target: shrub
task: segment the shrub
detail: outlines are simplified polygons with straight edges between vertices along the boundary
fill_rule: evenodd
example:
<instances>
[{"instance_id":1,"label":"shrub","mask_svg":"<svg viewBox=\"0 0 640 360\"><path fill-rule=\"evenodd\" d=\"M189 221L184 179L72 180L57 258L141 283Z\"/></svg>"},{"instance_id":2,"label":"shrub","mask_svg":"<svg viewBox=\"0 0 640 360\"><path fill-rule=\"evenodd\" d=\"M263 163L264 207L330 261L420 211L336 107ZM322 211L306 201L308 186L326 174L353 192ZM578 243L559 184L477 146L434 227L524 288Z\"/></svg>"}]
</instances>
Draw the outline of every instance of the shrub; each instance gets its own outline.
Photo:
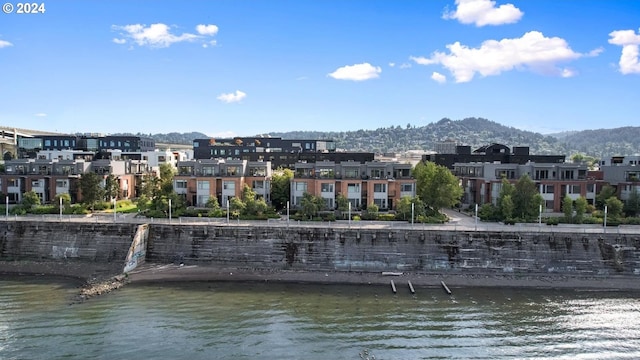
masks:
<instances>
[{"instance_id":1,"label":"shrub","mask_svg":"<svg viewBox=\"0 0 640 360\"><path fill-rule=\"evenodd\" d=\"M36 206L30 209L29 208L29 213L36 214L55 214L59 212L58 208L56 206L50 205L39 205L41 206Z\"/></svg>"},{"instance_id":2,"label":"shrub","mask_svg":"<svg viewBox=\"0 0 640 360\"><path fill-rule=\"evenodd\" d=\"M397 215L388 213L386 214L379 214L378 216L378 220L385 221L394 221L396 220L396 216Z\"/></svg>"}]
</instances>

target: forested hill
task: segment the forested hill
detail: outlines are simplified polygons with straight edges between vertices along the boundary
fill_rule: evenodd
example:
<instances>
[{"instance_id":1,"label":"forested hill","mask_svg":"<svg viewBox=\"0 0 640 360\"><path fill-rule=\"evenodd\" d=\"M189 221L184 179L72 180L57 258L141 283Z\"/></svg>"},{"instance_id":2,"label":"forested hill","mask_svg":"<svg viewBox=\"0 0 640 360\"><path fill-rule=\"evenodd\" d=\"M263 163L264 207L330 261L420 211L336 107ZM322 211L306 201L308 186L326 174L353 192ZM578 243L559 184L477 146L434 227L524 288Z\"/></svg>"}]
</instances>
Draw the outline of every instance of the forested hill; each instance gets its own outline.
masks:
<instances>
[{"instance_id":1,"label":"forested hill","mask_svg":"<svg viewBox=\"0 0 640 360\"><path fill-rule=\"evenodd\" d=\"M373 130L363 130L344 132L301 132L271 133L272 136L280 136L284 138L324 138L336 140L338 148L350 150L382 152L399 152L416 149L425 150L434 150L434 143L450 139L462 144L477 147L493 143L500 143L509 146L530 146L532 153L540 154L556 154L563 153L564 148L557 138L505 126L495 122L480 118L469 118L454 121L446 118L437 122L418 127L409 124L405 127L395 126Z\"/></svg>"},{"instance_id":2,"label":"forested hill","mask_svg":"<svg viewBox=\"0 0 640 360\"><path fill-rule=\"evenodd\" d=\"M614 155L627 155L640 154L640 127L627 127L607 129L576 131L547 135L510 127L482 118L468 118L460 120L445 119L423 126L408 125L404 126L394 126L372 130L362 130L342 132L295 131L287 132L274 132L267 135L289 139L335 139L338 148L350 151L362 151L382 153L399 152L410 150L420 150L429 151L435 149L434 143L450 139L473 148L493 143L499 143L509 146L529 146L532 154L563 154L569 156L580 153L602 159ZM151 135L158 143L191 144L193 139L209 137L202 132L155 134ZM150 136L146 134L135 134L141 136Z\"/></svg>"}]
</instances>

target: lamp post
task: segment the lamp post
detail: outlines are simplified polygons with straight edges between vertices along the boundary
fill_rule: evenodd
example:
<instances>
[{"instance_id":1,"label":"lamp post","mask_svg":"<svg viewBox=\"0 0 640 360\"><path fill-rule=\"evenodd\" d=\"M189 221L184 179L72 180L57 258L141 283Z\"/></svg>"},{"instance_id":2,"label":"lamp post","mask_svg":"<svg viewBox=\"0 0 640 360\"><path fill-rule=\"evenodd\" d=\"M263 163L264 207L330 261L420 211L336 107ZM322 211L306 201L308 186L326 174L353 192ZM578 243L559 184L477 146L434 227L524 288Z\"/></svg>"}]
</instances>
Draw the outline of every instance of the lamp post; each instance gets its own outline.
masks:
<instances>
[{"instance_id":1,"label":"lamp post","mask_svg":"<svg viewBox=\"0 0 640 360\"><path fill-rule=\"evenodd\" d=\"M172 216L172 204L171 199L168 200L169 208L169 224L171 224L172 218L171 220Z\"/></svg>"},{"instance_id":2,"label":"lamp post","mask_svg":"<svg viewBox=\"0 0 640 360\"><path fill-rule=\"evenodd\" d=\"M63 201L62 196L59 196L59 220L62 221L62 215Z\"/></svg>"},{"instance_id":3,"label":"lamp post","mask_svg":"<svg viewBox=\"0 0 640 360\"><path fill-rule=\"evenodd\" d=\"M230 211L230 206L228 198L226 202L227 212L227 224L229 224L230 219L229 215Z\"/></svg>"},{"instance_id":4,"label":"lamp post","mask_svg":"<svg viewBox=\"0 0 640 360\"><path fill-rule=\"evenodd\" d=\"M415 203L412 202L411 205L411 224L413 228L414 222L414 215Z\"/></svg>"},{"instance_id":5,"label":"lamp post","mask_svg":"<svg viewBox=\"0 0 640 360\"><path fill-rule=\"evenodd\" d=\"M114 196L113 201L113 207L114 219L114 223L117 222L117 208L116 199Z\"/></svg>"},{"instance_id":6,"label":"lamp post","mask_svg":"<svg viewBox=\"0 0 640 360\"><path fill-rule=\"evenodd\" d=\"M539 208L539 228L541 228L541 220L542 210L542 206L540 203Z\"/></svg>"},{"instance_id":7,"label":"lamp post","mask_svg":"<svg viewBox=\"0 0 640 360\"><path fill-rule=\"evenodd\" d=\"M286 204L287 218L287 225L289 225L290 213L290 203L288 200Z\"/></svg>"},{"instance_id":8,"label":"lamp post","mask_svg":"<svg viewBox=\"0 0 640 360\"><path fill-rule=\"evenodd\" d=\"M477 231L478 221L478 205L476 202L475 207L475 231Z\"/></svg>"},{"instance_id":9,"label":"lamp post","mask_svg":"<svg viewBox=\"0 0 640 360\"><path fill-rule=\"evenodd\" d=\"M8 221L9 211L9 200L8 195L5 195L5 203L6 201L5 208L5 215Z\"/></svg>"},{"instance_id":10,"label":"lamp post","mask_svg":"<svg viewBox=\"0 0 640 360\"><path fill-rule=\"evenodd\" d=\"M604 233L606 233L607 219L607 215L608 209L606 204L604 207L604 218L603 229Z\"/></svg>"},{"instance_id":11,"label":"lamp post","mask_svg":"<svg viewBox=\"0 0 640 360\"><path fill-rule=\"evenodd\" d=\"M350 229L351 221L351 202L349 202L348 205L348 223Z\"/></svg>"}]
</instances>

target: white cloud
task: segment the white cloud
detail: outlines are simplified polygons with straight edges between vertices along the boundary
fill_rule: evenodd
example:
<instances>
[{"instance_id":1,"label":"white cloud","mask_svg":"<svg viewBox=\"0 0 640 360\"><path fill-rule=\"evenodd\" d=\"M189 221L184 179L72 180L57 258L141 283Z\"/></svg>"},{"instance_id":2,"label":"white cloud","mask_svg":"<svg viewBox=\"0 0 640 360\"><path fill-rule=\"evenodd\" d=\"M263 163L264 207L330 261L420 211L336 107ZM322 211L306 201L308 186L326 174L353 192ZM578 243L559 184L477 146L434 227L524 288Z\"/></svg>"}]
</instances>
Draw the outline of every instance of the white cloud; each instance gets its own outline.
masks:
<instances>
[{"instance_id":1,"label":"white cloud","mask_svg":"<svg viewBox=\"0 0 640 360\"><path fill-rule=\"evenodd\" d=\"M549 38L536 31L532 31L525 34L520 38L484 41L479 48L470 48L457 42L446 46L449 50L448 54L436 51L429 58L421 57L410 57L416 64L427 65L439 64L448 69L458 83L471 81L477 72L483 76L491 76L515 69L521 70L525 69L546 74L563 76L563 70L555 66L558 63L571 61L587 55L574 52L564 39L556 37Z\"/></svg>"},{"instance_id":2,"label":"white cloud","mask_svg":"<svg viewBox=\"0 0 640 360\"><path fill-rule=\"evenodd\" d=\"M574 77L576 74L577 73L573 70L568 68L564 68L561 73L561 77L566 78Z\"/></svg>"},{"instance_id":3,"label":"white cloud","mask_svg":"<svg viewBox=\"0 0 640 360\"><path fill-rule=\"evenodd\" d=\"M640 29L637 35L634 30L619 30L609 33L610 38L608 42L612 44L622 46L622 53L619 62L619 69L622 74L640 74Z\"/></svg>"},{"instance_id":4,"label":"white cloud","mask_svg":"<svg viewBox=\"0 0 640 360\"><path fill-rule=\"evenodd\" d=\"M344 66L327 75L335 79L342 80L362 81L377 78L382 71L380 67L375 67L368 63L362 63L349 66Z\"/></svg>"},{"instance_id":5,"label":"white cloud","mask_svg":"<svg viewBox=\"0 0 640 360\"><path fill-rule=\"evenodd\" d=\"M211 36L216 35L219 29L216 25L205 25L201 24L196 26L196 31L201 35L207 35Z\"/></svg>"},{"instance_id":6,"label":"white cloud","mask_svg":"<svg viewBox=\"0 0 640 360\"><path fill-rule=\"evenodd\" d=\"M400 69L405 69L410 68L413 66L409 63L404 63L400 65Z\"/></svg>"},{"instance_id":7,"label":"white cloud","mask_svg":"<svg viewBox=\"0 0 640 360\"><path fill-rule=\"evenodd\" d=\"M446 82L446 76L442 74L437 72L433 72L431 78L432 79L437 82L441 84Z\"/></svg>"},{"instance_id":8,"label":"white cloud","mask_svg":"<svg viewBox=\"0 0 640 360\"><path fill-rule=\"evenodd\" d=\"M489 0L456 0L455 2L457 7L455 11L446 11L443 15L443 19L457 19L460 23L469 24L473 23L479 27L487 25L498 25L514 23L520 20L524 13L512 4L506 4L496 7L496 2Z\"/></svg>"},{"instance_id":9,"label":"white cloud","mask_svg":"<svg viewBox=\"0 0 640 360\"><path fill-rule=\"evenodd\" d=\"M122 38L114 38L113 42L119 44L126 44L127 38L139 46L148 46L154 48L163 48L168 47L175 43L184 42L194 42L196 41L203 42L203 47L216 46L216 40L206 40L205 36L214 36L218 31L217 25L197 25L196 30L199 35L186 32L181 34L172 33L172 28L166 24L160 23L148 25L140 24L134 24L122 26L113 25L112 29L120 32Z\"/></svg>"},{"instance_id":10,"label":"white cloud","mask_svg":"<svg viewBox=\"0 0 640 360\"><path fill-rule=\"evenodd\" d=\"M37 113L35 114L34 115L34 116L39 117L45 117L48 115L45 113Z\"/></svg>"},{"instance_id":11,"label":"white cloud","mask_svg":"<svg viewBox=\"0 0 640 360\"><path fill-rule=\"evenodd\" d=\"M9 47L9 46L13 46L13 44L7 41L1 40L0 41L0 48Z\"/></svg>"},{"instance_id":12,"label":"white cloud","mask_svg":"<svg viewBox=\"0 0 640 360\"><path fill-rule=\"evenodd\" d=\"M223 102L228 103L240 102L242 100L247 96L246 93L243 92L239 90L236 90L235 93L224 93L218 96L217 99Z\"/></svg>"},{"instance_id":13,"label":"white cloud","mask_svg":"<svg viewBox=\"0 0 640 360\"><path fill-rule=\"evenodd\" d=\"M389 67L395 67L396 64L393 62L391 62L387 65L389 65Z\"/></svg>"}]
</instances>

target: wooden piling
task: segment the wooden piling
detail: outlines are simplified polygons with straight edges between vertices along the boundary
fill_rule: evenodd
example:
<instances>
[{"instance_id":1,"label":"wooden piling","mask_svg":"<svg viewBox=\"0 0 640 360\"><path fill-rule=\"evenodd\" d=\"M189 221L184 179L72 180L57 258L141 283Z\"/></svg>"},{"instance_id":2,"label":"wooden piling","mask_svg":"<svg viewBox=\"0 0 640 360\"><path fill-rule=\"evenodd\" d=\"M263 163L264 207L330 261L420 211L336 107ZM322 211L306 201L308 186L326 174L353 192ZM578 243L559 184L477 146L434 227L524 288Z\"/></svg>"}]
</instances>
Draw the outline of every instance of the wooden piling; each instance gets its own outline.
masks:
<instances>
[{"instance_id":1,"label":"wooden piling","mask_svg":"<svg viewBox=\"0 0 640 360\"><path fill-rule=\"evenodd\" d=\"M411 294L415 294L415 290L410 280L409 279L408 284Z\"/></svg>"},{"instance_id":2,"label":"wooden piling","mask_svg":"<svg viewBox=\"0 0 640 360\"><path fill-rule=\"evenodd\" d=\"M452 292L451 291L448 287L444 282L445 281L441 281L441 284L447 294L451 295Z\"/></svg>"},{"instance_id":3,"label":"wooden piling","mask_svg":"<svg viewBox=\"0 0 640 360\"><path fill-rule=\"evenodd\" d=\"M398 293L397 292L397 290L393 280L391 280L391 287L394 294Z\"/></svg>"}]
</instances>

